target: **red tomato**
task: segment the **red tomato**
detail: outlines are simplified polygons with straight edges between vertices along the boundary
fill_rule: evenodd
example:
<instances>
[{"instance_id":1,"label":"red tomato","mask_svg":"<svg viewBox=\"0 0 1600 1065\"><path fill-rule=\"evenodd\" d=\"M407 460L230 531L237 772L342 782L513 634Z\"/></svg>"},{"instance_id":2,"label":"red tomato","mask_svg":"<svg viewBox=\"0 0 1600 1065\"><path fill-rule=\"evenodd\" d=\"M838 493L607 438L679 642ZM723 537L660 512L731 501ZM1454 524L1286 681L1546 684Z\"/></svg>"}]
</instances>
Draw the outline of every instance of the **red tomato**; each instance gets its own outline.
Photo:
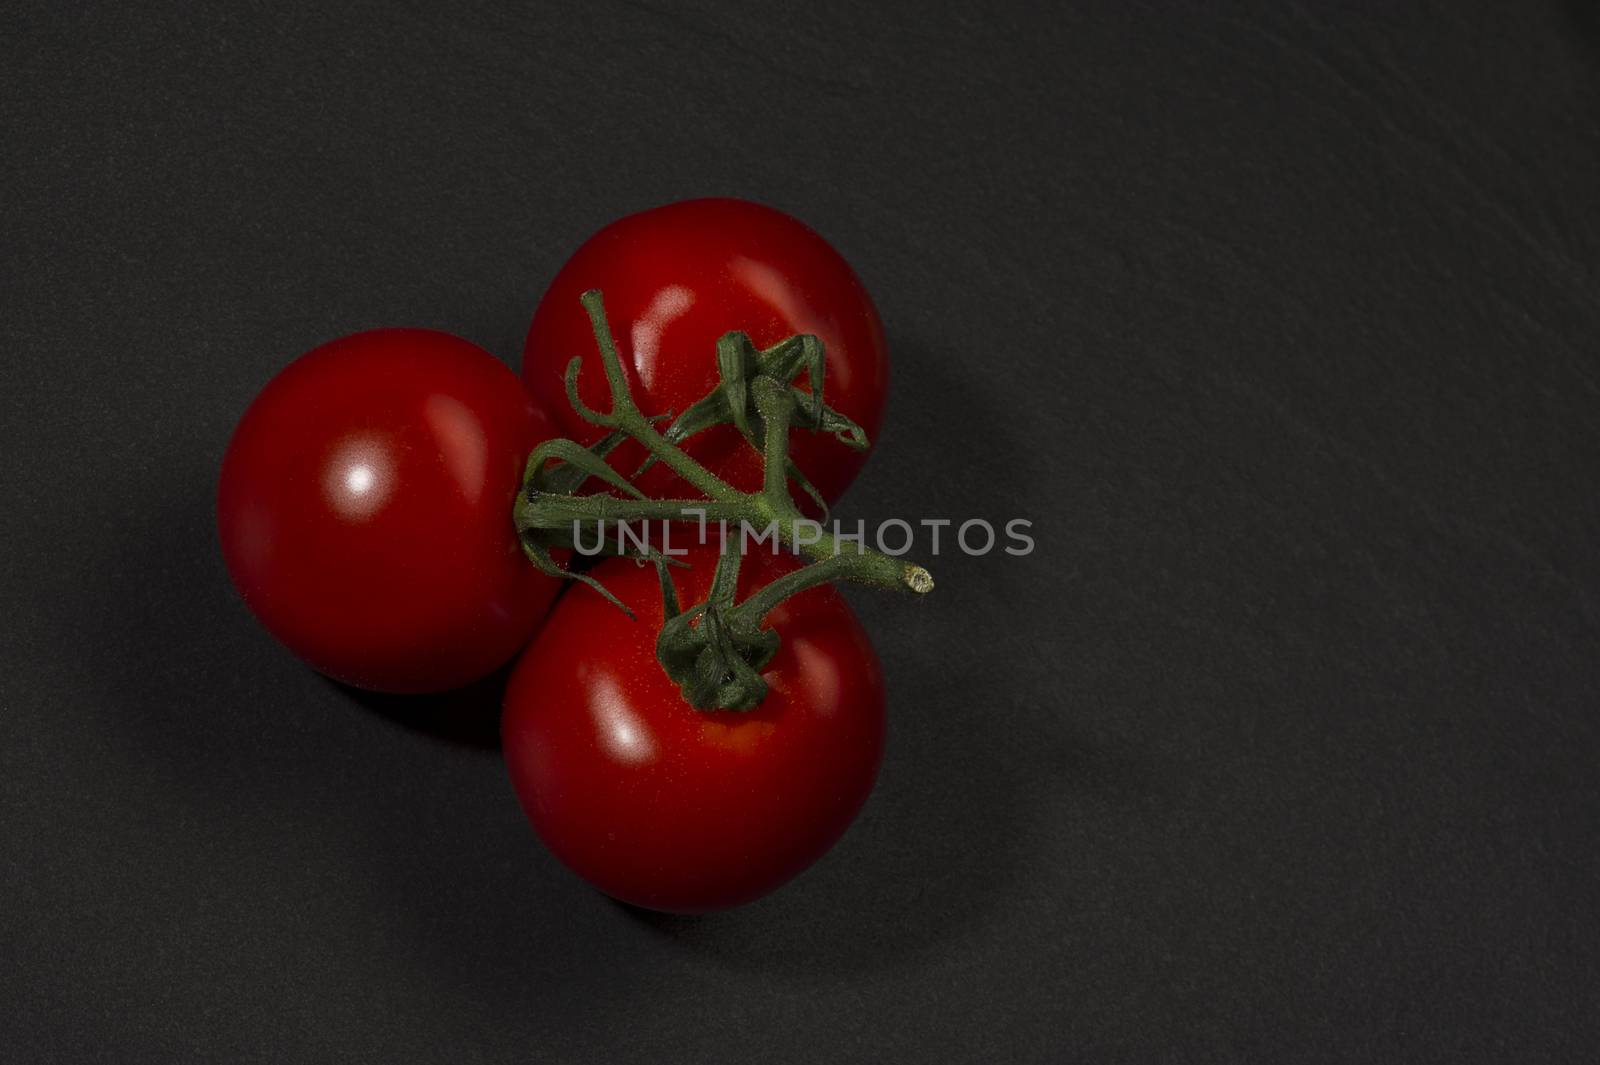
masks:
<instances>
[{"instance_id":1,"label":"red tomato","mask_svg":"<svg viewBox=\"0 0 1600 1065\"><path fill-rule=\"evenodd\" d=\"M637 403L646 414L681 413L717 384L716 343L725 332L741 330L763 349L799 332L817 335L826 346L825 401L876 439L888 385L888 356L880 321L871 299L850 266L823 238L794 218L766 206L735 199L700 199L671 204L622 218L594 234L561 268L536 310L526 342L522 375L529 389L558 420L564 434L589 444L602 434L570 410L562 380L573 356L584 358L579 395L594 409L609 410L609 395L590 323L578 297L590 287L603 291L609 321ZM830 503L852 482L866 458L824 433L794 432L791 453L798 467ZM762 486L761 459L731 426L717 426L689 440L686 450L735 487L752 492ZM653 497L697 495L665 467L657 465L639 483ZM616 467L631 474L644 455L631 441L616 452Z\"/></svg>"},{"instance_id":2,"label":"red tomato","mask_svg":"<svg viewBox=\"0 0 1600 1065\"><path fill-rule=\"evenodd\" d=\"M380 329L335 340L297 359L266 386L241 419L225 455L218 493L218 522L226 565L247 604L270 632L313 667L347 684L391 692L445 691L485 675L510 658L530 638L558 589L558 582L539 573L522 555L511 515L525 457L554 430L511 372L485 351L458 337L425 329Z\"/></svg>"},{"instance_id":3,"label":"red tomato","mask_svg":"<svg viewBox=\"0 0 1600 1065\"><path fill-rule=\"evenodd\" d=\"M779 887L819 858L851 823L876 780L885 732L882 675L869 638L840 594L824 585L783 602L767 619L783 639L781 648L762 674L772 687L761 705L750 712L700 711L686 704L653 655L664 612L654 568L615 558L596 568L594 575L639 615L635 622L585 586L568 592L511 674L502 724L504 752L514 786L536 830L557 857L600 890L636 906L688 914L744 904ZM703 601L715 562L715 549L691 549L692 571L675 570L682 603ZM756 551L743 564L741 596L795 565Z\"/></svg>"}]
</instances>

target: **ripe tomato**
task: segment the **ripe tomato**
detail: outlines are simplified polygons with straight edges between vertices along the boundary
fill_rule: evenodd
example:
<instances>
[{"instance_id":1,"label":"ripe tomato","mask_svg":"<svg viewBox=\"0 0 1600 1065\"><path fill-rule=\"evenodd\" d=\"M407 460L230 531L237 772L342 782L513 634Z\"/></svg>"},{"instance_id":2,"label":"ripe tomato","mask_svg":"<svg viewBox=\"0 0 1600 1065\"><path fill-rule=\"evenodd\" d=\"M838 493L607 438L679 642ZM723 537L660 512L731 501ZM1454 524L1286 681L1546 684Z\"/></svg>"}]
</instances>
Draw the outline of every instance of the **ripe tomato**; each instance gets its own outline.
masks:
<instances>
[{"instance_id":1,"label":"ripe tomato","mask_svg":"<svg viewBox=\"0 0 1600 1065\"><path fill-rule=\"evenodd\" d=\"M394 693L447 690L485 675L510 658L530 638L558 589L558 582L539 573L522 554L511 515L524 461L535 444L553 435L551 424L510 371L485 351L458 337L425 329L380 329L332 341L299 358L268 383L240 420L224 457L218 493L218 521L225 562L242 597L269 631L313 667L345 683Z\"/></svg>"},{"instance_id":2,"label":"ripe tomato","mask_svg":"<svg viewBox=\"0 0 1600 1065\"><path fill-rule=\"evenodd\" d=\"M602 434L573 413L565 397L563 374L573 356L584 358L579 394L592 408L609 410L609 394L588 317L578 298L591 287L602 290L611 327L638 406L647 414L681 413L717 384L716 343L726 331L745 331L760 349L799 333L816 334L826 345L825 401L876 439L888 385L888 356L880 320L870 297L849 265L823 238L797 220L772 208L736 199L700 199L670 204L622 218L594 234L561 268L536 310L525 345L523 379L532 393L557 419L564 434L589 444ZM854 478L866 458L825 434L799 430L793 433L792 458L825 499L834 502ZM691 437L686 449L719 476L746 492L762 487L760 456L726 424ZM641 489L656 497L697 494L660 464L639 481ZM612 461L630 474L643 458L643 450L631 442L618 449Z\"/></svg>"},{"instance_id":3,"label":"ripe tomato","mask_svg":"<svg viewBox=\"0 0 1600 1065\"><path fill-rule=\"evenodd\" d=\"M572 588L512 672L502 722L503 746L512 782L534 827L557 857L600 890L634 905L672 912L704 912L744 904L779 887L819 858L851 823L876 779L885 734L882 674L868 636L837 590L823 585L781 603L767 618L783 644L762 674L772 687L764 701L752 712L700 711L686 704L653 655L664 612L654 568L614 558L593 573L639 616L634 622L586 586ZM675 570L682 603L703 601L715 562L715 548L698 548L687 557L693 570ZM740 597L795 565L755 550L742 565Z\"/></svg>"}]
</instances>

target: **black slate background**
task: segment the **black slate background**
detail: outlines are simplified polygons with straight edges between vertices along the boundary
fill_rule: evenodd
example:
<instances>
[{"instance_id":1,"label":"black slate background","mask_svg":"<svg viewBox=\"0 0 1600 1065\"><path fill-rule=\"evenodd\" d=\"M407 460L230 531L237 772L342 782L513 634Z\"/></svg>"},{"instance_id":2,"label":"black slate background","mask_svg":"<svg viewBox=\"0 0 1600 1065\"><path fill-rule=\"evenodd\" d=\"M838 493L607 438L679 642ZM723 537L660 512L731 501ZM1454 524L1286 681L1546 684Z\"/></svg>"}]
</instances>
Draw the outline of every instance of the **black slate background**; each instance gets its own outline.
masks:
<instances>
[{"instance_id":1,"label":"black slate background","mask_svg":"<svg viewBox=\"0 0 1600 1065\"><path fill-rule=\"evenodd\" d=\"M0 634L0 1061L35 1062L556 1062L1591 1061L1600 1035L1600 667L1600 339L1600 11L1591 2L927 4L407 3L205 5L6 3L0 10ZM892 745L877 792L843 843L803 879L745 911L698 920L644 918L590 891L542 852L515 806L480 713L448 728L436 712L348 694L303 669L257 628L228 588L210 526L214 475L231 423L275 369L321 339L377 324L424 324L465 334L513 363L541 286L585 235L620 213L704 193L754 196L800 215L838 244L875 293L894 341L897 380L878 454L845 503L845 517L1031 517L1041 548L1031 559L939 557L937 597L923 605L857 595L890 674Z\"/></svg>"}]
</instances>

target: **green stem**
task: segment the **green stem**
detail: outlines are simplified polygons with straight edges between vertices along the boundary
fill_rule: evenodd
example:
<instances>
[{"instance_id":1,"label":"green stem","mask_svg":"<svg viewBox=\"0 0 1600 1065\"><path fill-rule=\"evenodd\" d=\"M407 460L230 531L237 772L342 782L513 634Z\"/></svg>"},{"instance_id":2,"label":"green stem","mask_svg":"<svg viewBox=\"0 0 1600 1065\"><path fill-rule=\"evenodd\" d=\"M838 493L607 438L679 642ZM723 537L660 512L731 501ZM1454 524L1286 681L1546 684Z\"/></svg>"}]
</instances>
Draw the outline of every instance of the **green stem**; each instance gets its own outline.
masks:
<instances>
[{"instance_id":1,"label":"green stem","mask_svg":"<svg viewBox=\"0 0 1600 1065\"><path fill-rule=\"evenodd\" d=\"M599 290L588 290L581 298L592 325L612 397L613 410L607 414L592 411L577 401L575 376L569 371L569 393L580 413L595 424L624 432L709 498L704 501L622 499L608 495L566 496L543 493L518 501L518 524L521 529L555 528L581 521L691 520L699 516L686 511L705 511L705 520L738 523L760 528L775 524L780 541L817 563L845 553L843 545L825 529L815 541L799 537L799 524L806 521L788 493L789 433L801 396L786 383L763 375L753 378L750 387L763 428L764 485L761 493L741 493L663 437L637 407L628 386ZM933 587L927 570L855 543L852 553L870 558L872 563L842 567L840 578L892 590L924 593Z\"/></svg>"},{"instance_id":2,"label":"green stem","mask_svg":"<svg viewBox=\"0 0 1600 1065\"><path fill-rule=\"evenodd\" d=\"M748 511L741 501L730 502L684 499L658 500L624 499L609 495L567 496L539 492L536 498L520 497L515 511L519 529L570 528L574 523L609 522L613 524L642 521L665 521L680 522L698 519L702 512L708 522L737 521Z\"/></svg>"},{"instance_id":3,"label":"green stem","mask_svg":"<svg viewBox=\"0 0 1600 1065\"><path fill-rule=\"evenodd\" d=\"M792 510L792 497L788 494L789 430L795 403L786 385L781 385L766 377L755 379L752 388L757 408L765 427L763 446L764 468L764 494L769 501L783 500L789 503Z\"/></svg>"},{"instance_id":4,"label":"green stem","mask_svg":"<svg viewBox=\"0 0 1600 1065\"><path fill-rule=\"evenodd\" d=\"M595 334L606 376L611 389L613 409L607 427L621 429L645 446L652 454L688 482L711 498L726 499L739 493L685 452L666 441L637 407L632 397L606 315L601 292L592 288L580 296Z\"/></svg>"},{"instance_id":5,"label":"green stem","mask_svg":"<svg viewBox=\"0 0 1600 1065\"><path fill-rule=\"evenodd\" d=\"M922 594L932 590L932 578L925 569L914 564L901 564L889 558L890 566L884 565L887 556L874 552L870 554L838 554L812 563L776 579L748 597L736 608L744 623L758 625L777 605L796 594L821 584L842 580Z\"/></svg>"},{"instance_id":6,"label":"green stem","mask_svg":"<svg viewBox=\"0 0 1600 1065\"><path fill-rule=\"evenodd\" d=\"M762 490L748 494L731 486L662 435L634 402L598 289L580 297L590 319L611 394L611 410L603 414L586 406L578 395L579 358L569 364L565 382L570 403L583 419L613 432L595 450L564 440L545 442L529 459L527 480L513 516L527 554L543 571L576 576L618 601L588 575L565 573L550 553L551 546L570 546L584 523L664 520L729 522L747 528L774 529L780 542L810 559L811 563L778 578L734 605L741 553L724 544L708 601L680 612L665 557L652 550L644 552L660 566L666 618L657 643L657 657L692 705L702 708L751 709L767 692L758 672L777 650L777 635L760 627L768 614L785 599L825 582L843 580L920 595L932 591L933 579L925 568L835 536L802 515L789 492L789 480L809 486L790 459L789 436L792 426L832 418L839 426L854 427L820 403L823 348L813 336L757 354L744 334L727 334L719 343L719 371L728 417L760 449L764 465ZM643 498L638 489L604 462L604 455L620 438L624 433L707 497L703 500ZM575 494L590 476L629 496ZM800 392L787 380L803 366L809 370L813 393ZM747 399L754 405L759 427L747 418Z\"/></svg>"}]
</instances>

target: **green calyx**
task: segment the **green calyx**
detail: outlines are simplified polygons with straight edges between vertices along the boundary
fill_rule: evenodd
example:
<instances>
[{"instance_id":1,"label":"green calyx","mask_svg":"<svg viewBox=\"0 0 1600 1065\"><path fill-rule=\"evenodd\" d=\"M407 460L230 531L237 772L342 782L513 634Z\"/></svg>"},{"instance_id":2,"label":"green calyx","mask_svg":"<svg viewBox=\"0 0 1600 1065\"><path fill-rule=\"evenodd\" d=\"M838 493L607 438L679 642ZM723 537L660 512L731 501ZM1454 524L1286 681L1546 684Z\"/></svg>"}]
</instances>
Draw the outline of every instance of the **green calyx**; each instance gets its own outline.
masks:
<instances>
[{"instance_id":1,"label":"green calyx","mask_svg":"<svg viewBox=\"0 0 1600 1065\"><path fill-rule=\"evenodd\" d=\"M923 567L882 554L856 542L839 540L802 515L789 491L796 483L826 512L825 502L789 457L789 431L795 427L832 434L843 444L862 451L869 445L862 427L824 404L824 349L817 337L801 334L761 351L742 332L727 333L717 344L719 384L662 430L655 427L666 415L648 416L639 410L628 386L598 289L583 294L611 394L611 410L599 413L578 398L579 357L569 363L565 377L568 400L579 415L608 433L588 448L566 439L546 441L530 455L513 516L526 555L543 572L588 583L625 612L632 613L592 576L559 566L551 550L603 539L603 524L644 521L721 522L776 534L778 541L812 561L735 602L743 536L726 538L707 600L682 609L669 569L678 561L637 541L624 552L656 564L662 584L665 622L657 642L657 658L691 705L700 709L750 710L760 703L768 688L759 673L779 648L778 634L761 626L768 613L787 597L824 582L846 580L921 595L933 590L932 576ZM696 434L721 423L733 425L764 458L763 488L750 494L735 489L684 452L679 444ZM617 445L630 437L649 454L635 476L659 461L704 495L699 499L652 499L604 460ZM578 494L592 478L615 493ZM810 391L793 385L803 370ZM801 528L818 535L800 537Z\"/></svg>"},{"instance_id":2,"label":"green calyx","mask_svg":"<svg viewBox=\"0 0 1600 1065\"><path fill-rule=\"evenodd\" d=\"M751 445L761 451L766 435L766 425L752 394L757 379L777 383L791 391L791 419L793 426L831 433L842 444L860 452L870 445L866 434L860 425L824 404L825 349L817 337L805 334L790 337L768 349L757 350L746 333L729 331L717 342L718 387L675 419L662 437L675 445L712 426L732 423ZM828 512L827 502L793 462L787 459L783 468L788 479L804 490L826 520ZM811 389L807 392L788 384L804 369ZM646 459L638 472L642 473L656 462L654 454Z\"/></svg>"}]
</instances>

